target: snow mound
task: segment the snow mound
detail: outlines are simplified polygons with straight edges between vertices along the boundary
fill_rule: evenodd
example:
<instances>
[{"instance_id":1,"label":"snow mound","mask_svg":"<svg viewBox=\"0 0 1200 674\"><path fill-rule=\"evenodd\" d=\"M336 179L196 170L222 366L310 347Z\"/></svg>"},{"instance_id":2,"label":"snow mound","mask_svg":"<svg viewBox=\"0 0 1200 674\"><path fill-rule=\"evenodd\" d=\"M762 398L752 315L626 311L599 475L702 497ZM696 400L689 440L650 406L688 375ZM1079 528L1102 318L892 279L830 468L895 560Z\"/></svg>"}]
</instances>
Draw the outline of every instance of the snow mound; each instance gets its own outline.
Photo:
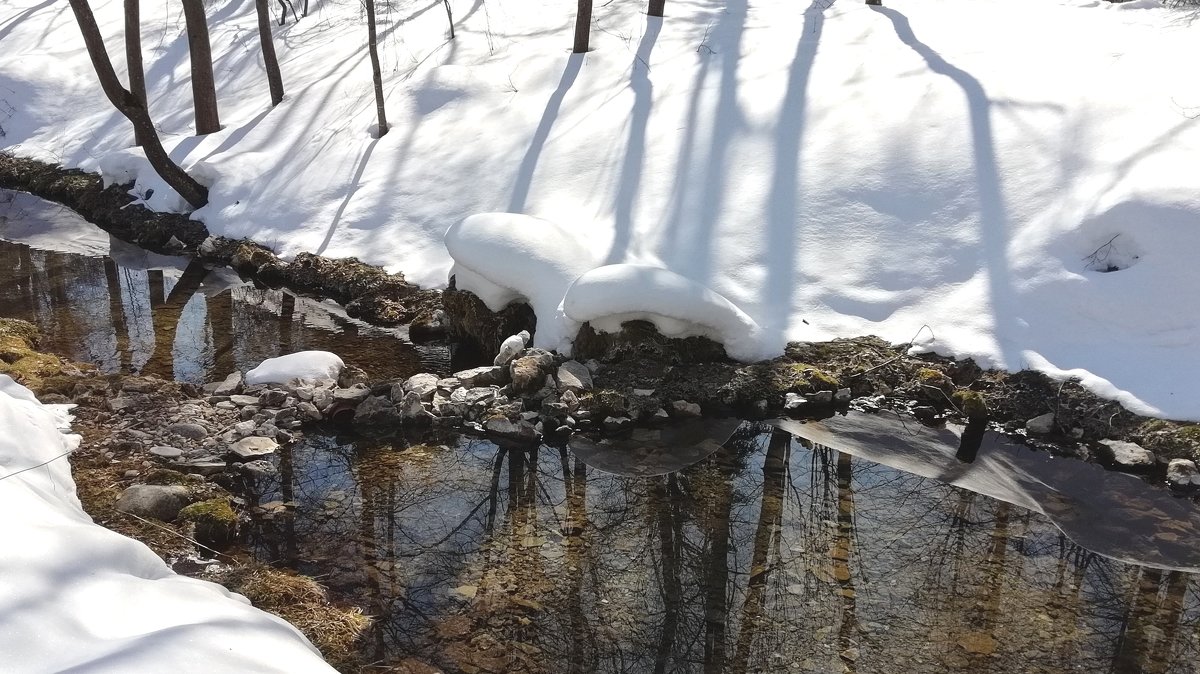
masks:
<instances>
[{"instance_id":1,"label":"snow mound","mask_svg":"<svg viewBox=\"0 0 1200 674\"><path fill-rule=\"evenodd\" d=\"M5 671L36 672L82 671L95 672L333 672L316 651L295 628L215 584L179 576L146 546L93 523L81 508L66 456L78 446L80 437L59 432L57 414L8 377L0 378L0 478L0 511L16 515L0 518L0 644Z\"/></svg>"},{"instance_id":2,"label":"snow mound","mask_svg":"<svg viewBox=\"0 0 1200 674\"><path fill-rule=\"evenodd\" d=\"M246 385L271 384L289 384L297 381L312 383L336 380L344 366L342 359L334 353L323 351L303 351L264 360L256 367L246 373L245 380Z\"/></svg>"},{"instance_id":3,"label":"snow mound","mask_svg":"<svg viewBox=\"0 0 1200 674\"><path fill-rule=\"evenodd\" d=\"M760 329L756 322L725 297L703 285L669 270L652 266L631 264L615 264L597 268L583 274L568 289L563 304L566 315L573 321L590 323L594 329L604 332L619 331L622 323L632 320L645 320L653 323L660 332L669 337L705 336L723 344L730 357L745 361L759 360L771 355L762 343Z\"/></svg>"},{"instance_id":4,"label":"snow mound","mask_svg":"<svg viewBox=\"0 0 1200 674\"><path fill-rule=\"evenodd\" d=\"M455 278L457 288L475 293L492 311L498 311L513 301L523 300L529 303L538 317L534 340L537 346L569 353L571 342L579 326L563 313L561 305L568 288L574 280L597 264L597 256L571 233L555 223L531 216L509 213L482 213L470 216L449 228L444 237L446 249L455 262L449 273Z\"/></svg>"}]
</instances>

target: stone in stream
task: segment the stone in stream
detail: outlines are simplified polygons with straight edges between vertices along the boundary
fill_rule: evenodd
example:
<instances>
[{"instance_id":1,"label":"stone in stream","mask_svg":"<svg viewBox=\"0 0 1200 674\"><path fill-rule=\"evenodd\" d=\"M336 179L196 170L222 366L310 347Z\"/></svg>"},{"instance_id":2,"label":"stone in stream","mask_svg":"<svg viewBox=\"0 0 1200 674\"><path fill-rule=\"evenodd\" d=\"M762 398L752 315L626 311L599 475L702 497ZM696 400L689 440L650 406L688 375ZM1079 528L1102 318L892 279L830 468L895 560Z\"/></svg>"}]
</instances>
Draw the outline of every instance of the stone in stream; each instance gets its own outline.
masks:
<instances>
[{"instance_id":1,"label":"stone in stream","mask_svg":"<svg viewBox=\"0 0 1200 674\"><path fill-rule=\"evenodd\" d=\"M494 385L498 386L506 384L507 368L499 366L484 366L458 372L454 375L460 382L463 387L472 388Z\"/></svg>"},{"instance_id":2,"label":"stone in stream","mask_svg":"<svg viewBox=\"0 0 1200 674\"><path fill-rule=\"evenodd\" d=\"M514 359L509 365L511 384L513 391L520 393L534 391L541 388L545 385L547 375L551 372L553 365L553 358L550 354L543 352L533 355L527 355Z\"/></svg>"},{"instance_id":3,"label":"stone in stream","mask_svg":"<svg viewBox=\"0 0 1200 674\"><path fill-rule=\"evenodd\" d=\"M242 459L254 459L274 453L279 446L277 442L271 437L251 436L242 439L232 444L229 448L230 452Z\"/></svg>"},{"instance_id":4,"label":"stone in stream","mask_svg":"<svg viewBox=\"0 0 1200 674\"><path fill-rule=\"evenodd\" d=\"M603 424L603 429L609 433L621 433L630 430L633 425L633 421L628 417L615 417L609 416L604 419Z\"/></svg>"},{"instance_id":5,"label":"stone in stream","mask_svg":"<svg viewBox=\"0 0 1200 674\"><path fill-rule=\"evenodd\" d=\"M514 422L504 417L497 416L488 419L484 426L489 435L502 439L525 443L537 443L539 438L534 426L523 420Z\"/></svg>"},{"instance_id":6,"label":"stone in stream","mask_svg":"<svg viewBox=\"0 0 1200 674\"><path fill-rule=\"evenodd\" d=\"M1055 414L1050 412L1028 420L1025 426L1027 432L1031 435L1047 435L1053 432L1055 427Z\"/></svg>"},{"instance_id":7,"label":"stone in stream","mask_svg":"<svg viewBox=\"0 0 1200 674\"><path fill-rule=\"evenodd\" d=\"M1155 454L1135 443L1107 439L1098 441L1100 446L1098 452L1102 460L1121 470L1130 471L1144 471L1152 469L1156 462Z\"/></svg>"},{"instance_id":8,"label":"stone in stream","mask_svg":"<svg viewBox=\"0 0 1200 674\"><path fill-rule=\"evenodd\" d=\"M791 412L795 412L799 410L803 407L808 404L808 400L802 396L793 392L785 393L785 398L783 407L785 411Z\"/></svg>"},{"instance_id":9,"label":"stone in stream","mask_svg":"<svg viewBox=\"0 0 1200 674\"><path fill-rule=\"evenodd\" d=\"M1195 462L1187 459L1176 458L1171 460L1168 465L1166 476L1168 484L1173 487L1179 489L1189 489L1193 487L1200 486L1200 473Z\"/></svg>"},{"instance_id":10,"label":"stone in stream","mask_svg":"<svg viewBox=\"0 0 1200 674\"><path fill-rule=\"evenodd\" d=\"M402 389L405 393L410 392L415 392L423 400L430 401L438 387L438 376L431 374L423 373L414 375L403 382ZM398 401L403 399L403 395L397 397L394 386L392 394L393 399Z\"/></svg>"},{"instance_id":11,"label":"stone in stream","mask_svg":"<svg viewBox=\"0 0 1200 674\"><path fill-rule=\"evenodd\" d=\"M129 487L120 496L115 507L118 511L142 517L157 519L163 521L173 521L179 512L189 501L189 491L186 487L175 485L146 485L142 484Z\"/></svg>"},{"instance_id":12,"label":"stone in stream","mask_svg":"<svg viewBox=\"0 0 1200 674\"><path fill-rule=\"evenodd\" d=\"M673 416L680 417L700 417L702 412L700 405L695 403L689 402L685 400L676 400L670 404L670 411Z\"/></svg>"}]
</instances>

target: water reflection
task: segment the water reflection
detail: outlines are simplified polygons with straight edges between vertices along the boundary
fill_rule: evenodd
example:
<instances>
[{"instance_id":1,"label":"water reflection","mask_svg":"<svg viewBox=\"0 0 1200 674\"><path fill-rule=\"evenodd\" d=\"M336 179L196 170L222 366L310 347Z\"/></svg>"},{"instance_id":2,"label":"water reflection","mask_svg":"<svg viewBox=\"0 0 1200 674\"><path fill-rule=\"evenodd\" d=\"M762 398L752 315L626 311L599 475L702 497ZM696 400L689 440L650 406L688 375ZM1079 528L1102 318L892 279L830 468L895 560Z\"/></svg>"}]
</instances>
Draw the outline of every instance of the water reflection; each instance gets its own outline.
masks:
<instances>
[{"instance_id":1,"label":"water reflection","mask_svg":"<svg viewBox=\"0 0 1200 674\"><path fill-rule=\"evenodd\" d=\"M451 671L526 672L757 672L761 671L970 672L1193 672L1199 653L1200 585L1193 574L1140 567L1098 556L1072 543L1038 513L930 479L899 471L766 427L743 426L716 454L680 472L633 478L588 467L568 450L544 447L522 454L469 438L403 449L320 436L283 454L282 480L265 487L266 517L257 523L252 548L261 557L323 576L339 592L362 601L380 618L367 648L373 661L414 653Z\"/></svg>"},{"instance_id":2,"label":"water reflection","mask_svg":"<svg viewBox=\"0 0 1200 674\"><path fill-rule=\"evenodd\" d=\"M196 383L222 378L235 369L250 369L266 358L302 349L330 349L376 378L407 376L419 371L443 372L448 366L448 354L435 348L416 350L395 330L378 329L348 318L335 304L296 297L283 291L258 289L241 281L229 269L210 270L186 259L151 254L119 242L69 212L32 197L10 192L0 203L0 316L20 318L37 324L43 333L43 349L95 364L104 372L141 372ZM65 247L66 251L44 248L51 245Z\"/></svg>"}]
</instances>

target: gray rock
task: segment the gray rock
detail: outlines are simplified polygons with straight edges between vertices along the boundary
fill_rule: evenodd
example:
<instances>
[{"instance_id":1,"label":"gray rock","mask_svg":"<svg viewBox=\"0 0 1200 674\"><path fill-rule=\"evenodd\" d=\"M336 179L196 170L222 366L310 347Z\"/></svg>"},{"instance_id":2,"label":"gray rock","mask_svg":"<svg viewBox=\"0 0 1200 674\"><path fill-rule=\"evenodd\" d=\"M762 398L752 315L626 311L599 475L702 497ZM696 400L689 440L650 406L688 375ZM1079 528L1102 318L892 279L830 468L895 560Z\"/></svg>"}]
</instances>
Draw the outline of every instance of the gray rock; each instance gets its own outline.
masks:
<instances>
[{"instance_id":1,"label":"gray rock","mask_svg":"<svg viewBox=\"0 0 1200 674\"><path fill-rule=\"evenodd\" d=\"M462 386L461 381L455 377L446 377L438 380L437 385L439 389L448 393L461 386Z\"/></svg>"},{"instance_id":2,"label":"gray rock","mask_svg":"<svg viewBox=\"0 0 1200 674\"><path fill-rule=\"evenodd\" d=\"M603 429L609 433L620 433L631 429L633 425L633 421L628 417L615 417L609 416L604 419L603 424Z\"/></svg>"},{"instance_id":3,"label":"gray rock","mask_svg":"<svg viewBox=\"0 0 1200 674\"><path fill-rule=\"evenodd\" d=\"M817 405L828 405L833 403L833 392L826 390L817 391L811 395L810 400Z\"/></svg>"},{"instance_id":4,"label":"gray rock","mask_svg":"<svg viewBox=\"0 0 1200 674\"><path fill-rule=\"evenodd\" d=\"M680 417L697 417L701 416L702 412L700 405L683 400L678 400L671 403L670 408L670 412L673 416Z\"/></svg>"},{"instance_id":5,"label":"gray rock","mask_svg":"<svg viewBox=\"0 0 1200 674\"><path fill-rule=\"evenodd\" d=\"M359 385L364 385L370 380L365 371L358 367L353 365L346 365L339 374L337 382L338 386L345 389L353 388Z\"/></svg>"},{"instance_id":6,"label":"gray rock","mask_svg":"<svg viewBox=\"0 0 1200 674\"><path fill-rule=\"evenodd\" d=\"M299 413L309 420L318 421L322 420L322 415L320 411L312 402L306 401L302 401L296 406Z\"/></svg>"},{"instance_id":7,"label":"gray rock","mask_svg":"<svg viewBox=\"0 0 1200 674\"><path fill-rule=\"evenodd\" d=\"M421 374L416 374L404 381L402 389L406 392L414 392L418 394L420 398L427 401L432 400L433 393L438 389L438 376L431 374L423 373Z\"/></svg>"},{"instance_id":8,"label":"gray rock","mask_svg":"<svg viewBox=\"0 0 1200 674\"><path fill-rule=\"evenodd\" d=\"M262 392L259 396L259 404L263 407L277 408L285 405L289 394L285 391L274 389L269 389Z\"/></svg>"},{"instance_id":9,"label":"gray rock","mask_svg":"<svg viewBox=\"0 0 1200 674\"><path fill-rule=\"evenodd\" d=\"M230 402L241 407L249 405L258 405L260 399L256 396L246 395L230 395Z\"/></svg>"},{"instance_id":10,"label":"gray rock","mask_svg":"<svg viewBox=\"0 0 1200 674\"><path fill-rule=\"evenodd\" d=\"M257 425L253 419L248 419L237 423L232 427L232 431L239 436L244 436L253 435L257 429Z\"/></svg>"},{"instance_id":11,"label":"gray rock","mask_svg":"<svg viewBox=\"0 0 1200 674\"><path fill-rule=\"evenodd\" d=\"M195 440L199 440L207 437L208 431L204 426L194 423L176 423L168 426L168 431L182 437Z\"/></svg>"},{"instance_id":12,"label":"gray rock","mask_svg":"<svg viewBox=\"0 0 1200 674\"><path fill-rule=\"evenodd\" d=\"M799 410L808 404L808 400L799 394L790 392L790 393L785 394L784 406L784 410L790 412L794 412Z\"/></svg>"},{"instance_id":13,"label":"gray rock","mask_svg":"<svg viewBox=\"0 0 1200 674\"><path fill-rule=\"evenodd\" d=\"M1055 414L1050 412L1031 419L1027 421L1025 427L1027 432L1032 435L1047 435L1053 432L1055 427Z\"/></svg>"},{"instance_id":14,"label":"gray rock","mask_svg":"<svg viewBox=\"0 0 1200 674\"><path fill-rule=\"evenodd\" d=\"M514 359L509 365L511 384L514 391L521 392L533 391L543 387L547 376L553 368L553 357L545 352L534 355L527 355Z\"/></svg>"},{"instance_id":15,"label":"gray rock","mask_svg":"<svg viewBox=\"0 0 1200 674\"><path fill-rule=\"evenodd\" d=\"M231 453L242 459L253 459L274 453L280 445L273 439L274 433L272 433L272 437L256 436L246 437L232 444L229 448Z\"/></svg>"},{"instance_id":16,"label":"gray rock","mask_svg":"<svg viewBox=\"0 0 1200 674\"><path fill-rule=\"evenodd\" d=\"M224 396L230 396L236 393L241 389L243 382L243 374L239 371L234 371L215 387L213 391L213 395Z\"/></svg>"},{"instance_id":17,"label":"gray rock","mask_svg":"<svg viewBox=\"0 0 1200 674\"><path fill-rule=\"evenodd\" d=\"M566 406L569 413L573 413L578 410L580 402L577 394L569 390L563 392L560 397L559 401Z\"/></svg>"},{"instance_id":18,"label":"gray rock","mask_svg":"<svg viewBox=\"0 0 1200 674\"><path fill-rule=\"evenodd\" d=\"M227 400L215 404L215 408L230 411L238 409L237 405Z\"/></svg>"},{"instance_id":19,"label":"gray rock","mask_svg":"<svg viewBox=\"0 0 1200 674\"><path fill-rule=\"evenodd\" d=\"M432 416L424 407L421 394L414 390L407 393L401 402L397 404L398 411L401 417L405 422L410 424L415 423L419 424L432 422Z\"/></svg>"},{"instance_id":20,"label":"gray rock","mask_svg":"<svg viewBox=\"0 0 1200 674\"><path fill-rule=\"evenodd\" d=\"M133 485L125 490L118 499L116 506L118 511L143 517L157 519L163 521L173 521L181 509L189 503L189 490L185 487L177 485Z\"/></svg>"},{"instance_id":21,"label":"gray rock","mask_svg":"<svg viewBox=\"0 0 1200 674\"><path fill-rule=\"evenodd\" d=\"M844 404L849 403L852 398L852 391L848 388L840 388L833 394L833 401L838 404Z\"/></svg>"},{"instance_id":22,"label":"gray rock","mask_svg":"<svg viewBox=\"0 0 1200 674\"><path fill-rule=\"evenodd\" d=\"M523 420L514 422L504 417L492 417L486 421L484 427L488 434L502 439L525 443L535 443L539 440L535 427L531 424Z\"/></svg>"},{"instance_id":23,"label":"gray rock","mask_svg":"<svg viewBox=\"0 0 1200 674\"><path fill-rule=\"evenodd\" d=\"M448 398L435 396L432 405L432 413L440 417L466 416L467 406L465 402L453 402Z\"/></svg>"},{"instance_id":24,"label":"gray rock","mask_svg":"<svg viewBox=\"0 0 1200 674\"><path fill-rule=\"evenodd\" d=\"M559 388L575 392L592 390L593 386L592 376L586 365L570 359L559 366L556 376Z\"/></svg>"},{"instance_id":25,"label":"gray rock","mask_svg":"<svg viewBox=\"0 0 1200 674\"><path fill-rule=\"evenodd\" d=\"M153 455L168 460L177 459L183 455L183 451L177 448L168 446L157 446L150 448L149 452Z\"/></svg>"},{"instance_id":26,"label":"gray rock","mask_svg":"<svg viewBox=\"0 0 1200 674\"><path fill-rule=\"evenodd\" d=\"M462 385L467 388L473 388L494 385L498 386L506 384L507 368L502 366L483 366L455 373L455 378L459 379Z\"/></svg>"},{"instance_id":27,"label":"gray rock","mask_svg":"<svg viewBox=\"0 0 1200 674\"><path fill-rule=\"evenodd\" d=\"M257 479L262 479L272 477L277 473L277 469L270 461L259 459L240 464L237 467L239 471L248 476Z\"/></svg>"},{"instance_id":28,"label":"gray rock","mask_svg":"<svg viewBox=\"0 0 1200 674\"><path fill-rule=\"evenodd\" d=\"M319 410L323 410L330 406L333 402L333 396L332 391L326 388L320 388L313 391L311 401Z\"/></svg>"},{"instance_id":29,"label":"gray rock","mask_svg":"<svg viewBox=\"0 0 1200 674\"><path fill-rule=\"evenodd\" d=\"M649 422L657 424L664 423L670 419L670 414L664 409L660 408L650 417Z\"/></svg>"},{"instance_id":30,"label":"gray rock","mask_svg":"<svg viewBox=\"0 0 1200 674\"><path fill-rule=\"evenodd\" d=\"M108 404L111 411L116 412L120 412L135 409L138 407L137 401L130 397L124 396L121 396L109 399Z\"/></svg>"},{"instance_id":31,"label":"gray rock","mask_svg":"<svg viewBox=\"0 0 1200 674\"><path fill-rule=\"evenodd\" d=\"M218 457L212 456L197 457L180 463L173 463L171 467L182 472L206 476L213 475L223 472L227 467L227 463Z\"/></svg>"},{"instance_id":32,"label":"gray rock","mask_svg":"<svg viewBox=\"0 0 1200 674\"><path fill-rule=\"evenodd\" d=\"M402 424L402 419L399 411L389 398L384 396L369 396L354 411L353 423L356 428L382 430L396 427Z\"/></svg>"},{"instance_id":33,"label":"gray rock","mask_svg":"<svg viewBox=\"0 0 1200 674\"><path fill-rule=\"evenodd\" d=\"M1173 487L1181 489L1190 489L1191 487L1200 486L1200 471L1192 460L1176 458L1169 461L1166 477L1169 484Z\"/></svg>"},{"instance_id":34,"label":"gray rock","mask_svg":"<svg viewBox=\"0 0 1200 674\"><path fill-rule=\"evenodd\" d=\"M477 388L465 389L461 401L469 406L479 406L488 404L490 402L498 400L498 394L497 389L486 387L475 387ZM451 400L455 401L452 395Z\"/></svg>"},{"instance_id":35,"label":"gray rock","mask_svg":"<svg viewBox=\"0 0 1200 674\"><path fill-rule=\"evenodd\" d=\"M345 402L356 405L367 399L371 394L370 388L363 384L356 384L352 387L335 389L332 394L333 402Z\"/></svg>"},{"instance_id":36,"label":"gray rock","mask_svg":"<svg viewBox=\"0 0 1200 674\"><path fill-rule=\"evenodd\" d=\"M1099 453L1102 460L1121 470L1134 471L1148 470L1154 466L1156 462L1155 454L1135 443L1107 439L1099 441Z\"/></svg>"}]
</instances>

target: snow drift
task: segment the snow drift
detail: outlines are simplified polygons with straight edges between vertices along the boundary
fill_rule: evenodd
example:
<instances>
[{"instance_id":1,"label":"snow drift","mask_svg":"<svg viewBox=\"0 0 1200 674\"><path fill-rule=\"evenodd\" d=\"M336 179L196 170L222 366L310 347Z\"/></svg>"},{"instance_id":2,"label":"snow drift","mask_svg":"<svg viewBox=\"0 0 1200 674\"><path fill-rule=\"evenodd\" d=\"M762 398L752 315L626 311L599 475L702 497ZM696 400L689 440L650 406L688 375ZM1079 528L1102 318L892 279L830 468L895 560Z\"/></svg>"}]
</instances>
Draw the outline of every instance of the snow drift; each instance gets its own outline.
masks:
<instances>
[{"instance_id":1,"label":"snow drift","mask_svg":"<svg viewBox=\"0 0 1200 674\"><path fill-rule=\"evenodd\" d=\"M246 600L217 585L176 575L147 546L92 523L79 504L66 455L78 445L79 436L65 435L58 428L64 419L61 409L40 405L28 390L0 374L0 496L0 512L21 514L0 518L0 647L5 670L25 672L333 672L312 646L290 624L250 606Z\"/></svg>"},{"instance_id":2,"label":"snow drift","mask_svg":"<svg viewBox=\"0 0 1200 674\"><path fill-rule=\"evenodd\" d=\"M260 364L246 373L244 382L248 385L269 384L316 383L336 381L344 367L344 363L340 357L333 353L324 351L302 351L263 360Z\"/></svg>"}]
</instances>

